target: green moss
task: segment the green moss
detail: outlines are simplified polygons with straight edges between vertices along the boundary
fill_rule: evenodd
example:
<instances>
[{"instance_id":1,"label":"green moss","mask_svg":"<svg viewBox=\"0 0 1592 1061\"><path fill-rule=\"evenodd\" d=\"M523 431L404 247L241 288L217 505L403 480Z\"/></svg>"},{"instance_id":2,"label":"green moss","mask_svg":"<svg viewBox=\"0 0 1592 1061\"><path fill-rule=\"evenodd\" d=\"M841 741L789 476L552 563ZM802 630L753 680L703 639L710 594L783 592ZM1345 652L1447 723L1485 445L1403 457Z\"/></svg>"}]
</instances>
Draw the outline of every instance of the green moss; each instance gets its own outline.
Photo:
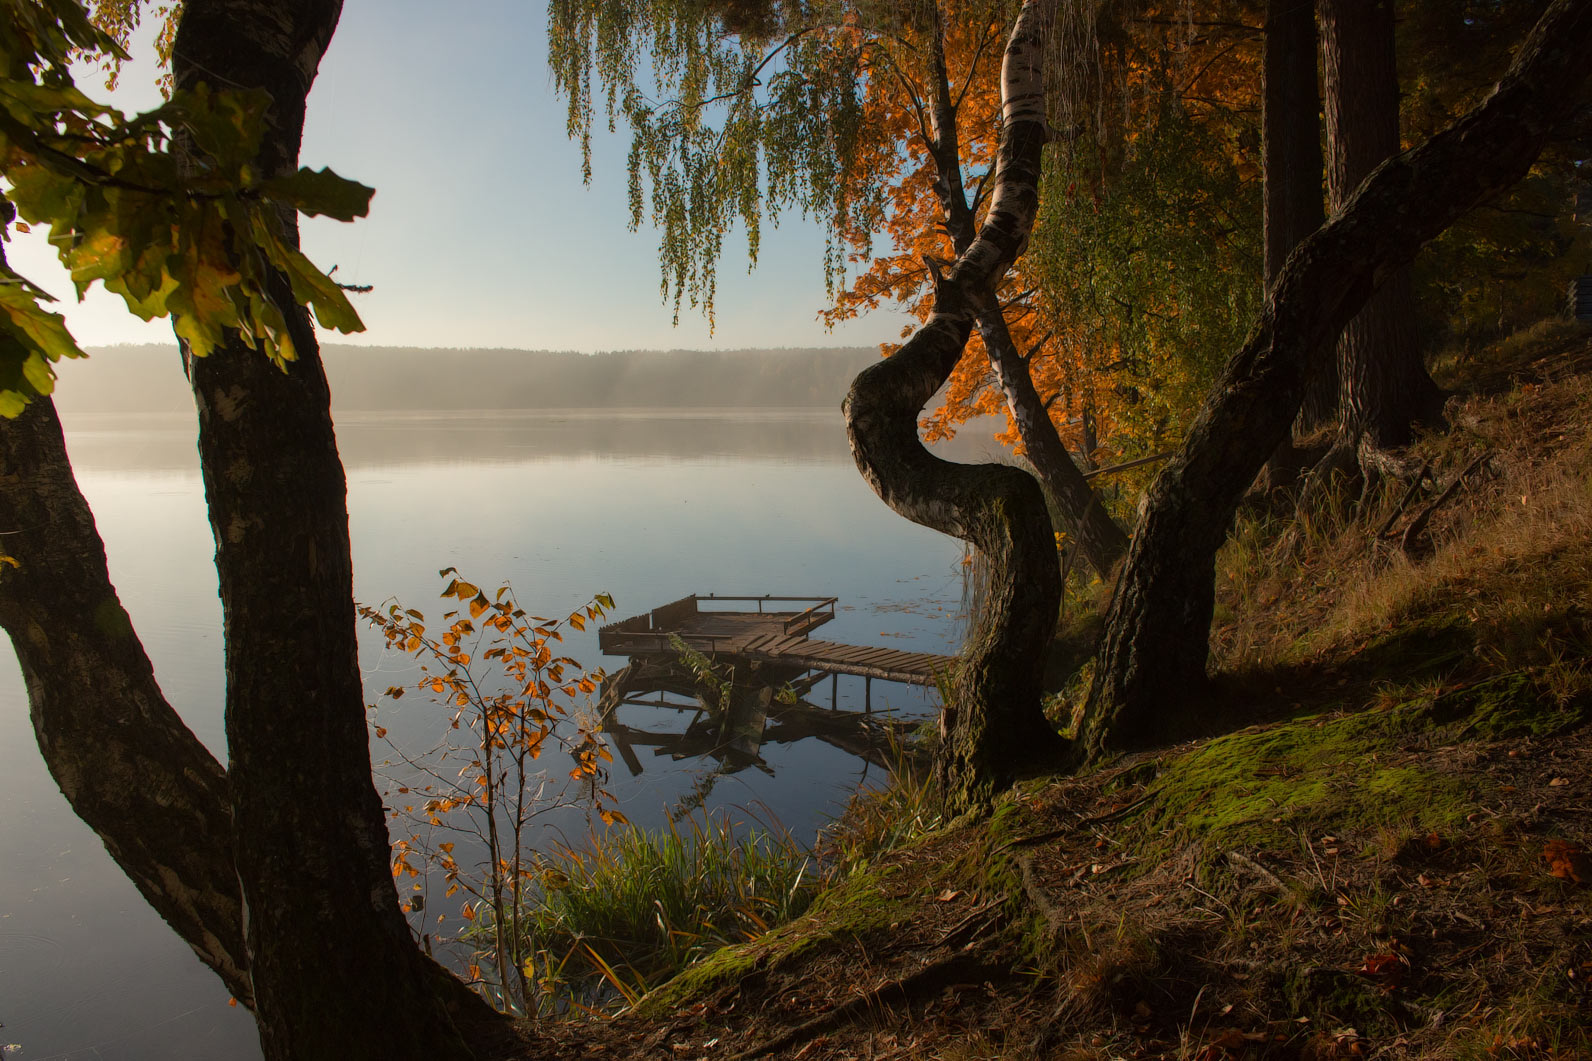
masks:
<instances>
[{"instance_id":1,"label":"green moss","mask_svg":"<svg viewBox=\"0 0 1592 1061\"><path fill-rule=\"evenodd\" d=\"M1459 689L1448 691L1412 706L1450 739L1499 739L1518 736L1551 736L1566 731L1587 720L1588 702L1582 698L1563 703L1543 689L1534 675L1526 670L1496 676Z\"/></svg>"},{"instance_id":2,"label":"green moss","mask_svg":"<svg viewBox=\"0 0 1592 1061\"><path fill-rule=\"evenodd\" d=\"M1285 981L1283 993L1292 1014L1309 1018L1323 1027L1353 1027L1363 1035L1378 1037L1395 1035L1408 1018L1402 1007L1376 983L1346 971L1300 966L1290 971Z\"/></svg>"},{"instance_id":3,"label":"green moss","mask_svg":"<svg viewBox=\"0 0 1592 1061\"><path fill-rule=\"evenodd\" d=\"M1245 731L1216 739L1165 763L1135 824L1149 850L1198 842L1215 858L1234 848L1292 846L1302 825L1330 821L1336 831L1406 819L1434 829L1452 824L1474 808L1475 798L1469 783L1448 777L1400 751L1422 721L1413 709L1370 710L1349 716L1308 718L1266 729Z\"/></svg>"},{"instance_id":4,"label":"green moss","mask_svg":"<svg viewBox=\"0 0 1592 1061\"><path fill-rule=\"evenodd\" d=\"M906 900L888 895L881 888L893 871L887 868L860 872L817 898L807 915L779 927L747 943L721 948L645 995L634 1009L643 1019L663 1016L692 1001L757 972L772 969L795 959L814 948L841 938L853 938L888 930L891 924L910 918L914 905Z\"/></svg>"},{"instance_id":5,"label":"green moss","mask_svg":"<svg viewBox=\"0 0 1592 1061\"><path fill-rule=\"evenodd\" d=\"M1473 624L1462 614L1438 612L1427 616L1400 621L1394 628L1371 639L1356 659L1357 667L1374 674L1396 674L1407 678L1427 675L1460 662L1472 654L1475 643Z\"/></svg>"}]
</instances>

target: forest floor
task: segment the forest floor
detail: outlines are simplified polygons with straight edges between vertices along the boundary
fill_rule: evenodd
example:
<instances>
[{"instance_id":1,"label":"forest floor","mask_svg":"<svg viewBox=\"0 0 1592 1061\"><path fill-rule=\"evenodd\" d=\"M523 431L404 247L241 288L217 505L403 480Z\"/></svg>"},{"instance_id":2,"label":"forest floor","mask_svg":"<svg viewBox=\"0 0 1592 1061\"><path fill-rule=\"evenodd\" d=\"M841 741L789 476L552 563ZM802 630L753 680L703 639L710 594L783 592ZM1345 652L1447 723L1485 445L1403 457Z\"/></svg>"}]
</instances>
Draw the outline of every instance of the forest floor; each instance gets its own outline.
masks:
<instances>
[{"instance_id":1,"label":"forest floor","mask_svg":"<svg viewBox=\"0 0 1592 1061\"><path fill-rule=\"evenodd\" d=\"M1592 468L1592 329L1546 325L1451 370L1450 430L1422 439L1409 456L1428 473L1406 502L1403 484L1312 516L1290 538L1285 519L1256 504L1225 555L1213 648L1219 671L1207 738L1117 761L1083 776L1034 778L1015 787L986 819L943 826L858 864L797 920L697 964L618 1018L528 1028L518 1048L528 1057L877 1059L1109 1058L1592 1058L1592 726ZM1080 684L1075 676L1052 705L1064 716Z\"/></svg>"}]
</instances>

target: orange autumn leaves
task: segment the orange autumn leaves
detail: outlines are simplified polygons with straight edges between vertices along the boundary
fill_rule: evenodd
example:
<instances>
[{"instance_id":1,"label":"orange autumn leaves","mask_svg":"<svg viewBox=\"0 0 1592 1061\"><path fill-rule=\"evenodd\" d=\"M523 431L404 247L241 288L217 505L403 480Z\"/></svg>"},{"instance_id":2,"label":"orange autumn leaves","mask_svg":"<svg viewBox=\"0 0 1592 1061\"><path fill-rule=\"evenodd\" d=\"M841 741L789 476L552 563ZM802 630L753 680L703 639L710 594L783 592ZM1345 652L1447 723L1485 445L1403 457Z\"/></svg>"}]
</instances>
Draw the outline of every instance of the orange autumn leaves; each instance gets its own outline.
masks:
<instances>
[{"instance_id":1,"label":"orange autumn leaves","mask_svg":"<svg viewBox=\"0 0 1592 1061\"><path fill-rule=\"evenodd\" d=\"M1560 838L1549 840L1542 850L1541 857L1550 875L1573 884L1585 886L1592 883L1592 855L1580 844Z\"/></svg>"},{"instance_id":2,"label":"orange autumn leaves","mask_svg":"<svg viewBox=\"0 0 1592 1061\"><path fill-rule=\"evenodd\" d=\"M612 597L602 593L561 619L532 615L520 607L511 586L505 583L490 596L449 567L438 573L446 582L441 596L460 605L443 613L441 633L428 630L424 613L389 600L382 609L360 605L359 614L382 634L387 647L418 660L418 676L411 685L448 709L448 730L470 735L417 760L393 749L426 784L400 785L389 793L413 799L393 809L394 817L409 822L415 830L393 842L393 875L419 879L428 863L442 869L449 897L463 890L473 898L460 909L465 920L473 920L483 902L502 915L531 871L520 841L528 822L551 806L587 801L605 824L626 821L602 786L610 756L595 719L574 706L596 692L603 672L587 672L578 661L557 651L566 627L581 630L613 608ZM485 880L461 869L454 855L454 841L435 839L439 829L488 838ZM566 772L573 790L548 785L535 762L552 745L561 749L571 764ZM406 687L395 685L384 691L386 699L400 699ZM373 726L376 739L387 740L387 727ZM454 770L441 769L447 760L457 760Z\"/></svg>"},{"instance_id":3,"label":"orange autumn leaves","mask_svg":"<svg viewBox=\"0 0 1592 1061\"><path fill-rule=\"evenodd\" d=\"M1163 106L1174 97L1180 118L1201 125L1200 153L1184 182L1197 183L1196 165L1222 168L1227 188L1258 179L1258 37L1245 26L1236 5L1226 30L1195 27L1173 10L1151 5L1103 36L1099 100L1082 100L1097 126L1050 154L1041 215L1070 239L1059 268L1046 268L1055 250L1040 237L1000 287L1009 329L1052 420L1074 451L1102 442L1117 455L1150 445L1178 429L1204 387L1203 373L1182 363L1210 356L1187 348L1190 334L1211 349L1224 348L1230 336L1202 329L1198 313L1181 318L1188 288L1214 276L1219 284L1259 285L1241 254L1224 245L1219 264L1202 263L1178 275L1176 263L1140 264L1135 274L1157 290L1126 291L1108 273L1119 265L1094 266L1110 255L1174 258L1183 248L1160 235L1146 241L1134 230L1179 226L1188 215L1216 215L1207 202L1176 202L1176 217L1167 210L1110 213L1106 200L1123 167L1146 155ZM868 264L822 316L831 324L892 304L925 321L933 305L927 261L950 261L955 256L929 146L932 103L941 86L929 56L935 43L927 26L876 39L867 53L865 145L857 169L886 192L885 248L874 257L874 231L843 231L852 261ZM998 6L948 2L934 9L944 23L944 88L955 105L961 177L977 214L987 205L976 193L992 169L999 119L999 72L1006 11ZM952 436L959 425L977 416L1005 413L1005 398L997 386L976 332L924 428L929 439ZM1227 233L1184 223L1183 244L1225 243ZM1162 377L1170 380L1152 413L1131 410ZM1021 449L1010 422L1000 441ZM1241 317L1246 306L1226 305L1224 317ZM1258 202L1256 208L1245 222L1258 233Z\"/></svg>"}]
</instances>

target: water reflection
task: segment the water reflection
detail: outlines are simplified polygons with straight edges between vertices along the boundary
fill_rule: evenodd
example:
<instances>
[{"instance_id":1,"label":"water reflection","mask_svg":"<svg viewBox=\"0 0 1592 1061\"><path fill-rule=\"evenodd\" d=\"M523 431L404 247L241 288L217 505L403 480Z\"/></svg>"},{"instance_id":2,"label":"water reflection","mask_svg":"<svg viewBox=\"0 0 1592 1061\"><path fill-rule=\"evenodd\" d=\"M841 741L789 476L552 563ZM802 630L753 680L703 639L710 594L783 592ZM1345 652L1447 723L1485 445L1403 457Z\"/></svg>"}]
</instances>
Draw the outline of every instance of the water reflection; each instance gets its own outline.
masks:
<instances>
[{"instance_id":1,"label":"water reflection","mask_svg":"<svg viewBox=\"0 0 1592 1061\"><path fill-rule=\"evenodd\" d=\"M732 774L753 766L771 777L775 773L762 755L765 746L814 739L881 768L888 768L890 751L916 723L883 715L839 709L837 694L827 709L804 698L827 681L833 695L838 684L834 674L793 666L764 665L753 668L735 667L728 682L708 684L687 664L654 658L635 660L604 683L600 707L604 730L632 776L640 776L645 768L636 748L650 748L654 757L668 756L673 763L692 758L714 760L719 774ZM660 724L657 714L668 712L687 720L683 731ZM646 708L653 718L638 723L632 708Z\"/></svg>"},{"instance_id":2,"label":"water reflection","mask_svg":"<svg viewBox=\"0 0 1592 1061\"><path fill-rule=\"evenodd\" d=\"M941 653L955 650L960 592L957 544L899 519L872 496L851 465L838 412L804 411L780 418L765 411L744 415L511 414L470 420L339 414L339 438L347 463L356 596L373 604L393 596L424 606L437 595L436 570L451 565L483 581L509 580L550 614L606 590L626 609L718 587L797 592L843 587L847 597L829 628L838 640ZM57 791L33 744L22 678L13 663L0 674L0 895L0 1044L23 1043L7 1060L62 1056L200 1058L257 1056L251 1020L137 894ZM66 412L68 445L109 554L111 574L169 699L202 741L224 757L221 615L191 414L108 415ZM629 819L654 829L693 800L706 810L763 804L805 838L865 779L881 776L869 735L888 706L924 719L934 707L920 689L875 688L869 721L863 680L842 678L833 702L818 685L801 693L803 708L789 712L773 698L751 764L727 773L722 731L700 742L708 755L673 759L697 744L630 742L644 775L616 767L615 793ZM362 630L361 660L372 700L388 685L413 683L410 662L384 653L379 637ZM415 696L392 711L392 736L415 750L436 744L440 716ZM683 736L693 713L629 704L618 721L639 734ZM591 665L602 662L595 631L570 637L565 650ZM554 822L569 836L581 834L583 818ZM844 718L825 728L832 701ZM794 739L804 729L822 731L818 739Z\"/></svg>"}]
</instances>

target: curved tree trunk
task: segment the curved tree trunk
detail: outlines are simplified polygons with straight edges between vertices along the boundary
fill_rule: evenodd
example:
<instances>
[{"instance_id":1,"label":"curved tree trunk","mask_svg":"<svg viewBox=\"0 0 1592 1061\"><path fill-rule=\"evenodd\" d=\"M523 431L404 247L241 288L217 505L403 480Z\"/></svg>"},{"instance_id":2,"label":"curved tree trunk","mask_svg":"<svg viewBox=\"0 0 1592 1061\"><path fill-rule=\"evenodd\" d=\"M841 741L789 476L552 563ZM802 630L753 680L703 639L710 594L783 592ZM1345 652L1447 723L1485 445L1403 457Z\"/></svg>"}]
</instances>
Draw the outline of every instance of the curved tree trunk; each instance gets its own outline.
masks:
<instances>
[{"instance_id":1,"label":"curved tree trunk","mask_svg":"<svg viewBox=\"0 0 1592 1061\"><path fill-rule=\"evenodd\" d=\"M1002 76L1004 118L993 200L983 226L946 276L937 276L933 315L898 352L858 374L845 403L848 434L860 472L884 501L905 518L972 542L991 563L991 585L954 683L952 702L942 714L942 742L936 770L945 802L952 811L977 808L1027 768L1053 760L1064 746L1042 714L1040 703L1044 651L1053 634L1060 597L1060 577L1043 496L1035 480L1020 469L997 465L968 466L948 463L928 454L917 435L917 415L956 367L977 316L995 309L993 285L1023 250L1037 210L1040 157L1046 135L1040 57L1044 16L1031 1L1022 10L1008 42Z\"/></svg>"},{"instance_id":2,"label":"curved tree trunk","mask_svg":"<svg viewBox=\"0 0 1592 1061\"><path fill-rule=\"evenodd\" d=\"M1329 196L1334 212L1341 210L1357 186L1378 164L1400 151L1398 92L1392 0L1320 0L1327 126ZM1407 264L1391 273L1353 320L1346 325L1338 343L1337 368L1340 425L1344 443L1353 448L1362 438L1376 448L1398 448L1411 442L1413 424L1439 419L1443 397L1424 366L1411 312L1412 282Z\"/></svg>"},{"instance_id":3,"label":"curved tree trunk","mask_svg":"<svg viewBox=\"0 0 1592 1061\"><path fill-rule=\"evenodd\" d=\"M977 313L976 322L991 365L1031 465L1047 492L1056 501L1082 554L1102 579L1108 579L1127 550L1128 535L1113 519L1068 452L1032 380L1027 363L1014 342L998 302L992 299ZM949 75L944 54L943 16L936 7L934 46L930 70L935 96L927 112L928 153L936 168L935 194L940 201L944 224L958 254L965 253L978 236L976 220L967 201L961 174L962 160Z\"/></svg>"},{"instance_id":4,"label":"curved tree trunk","mask_svg":"<svg viewBox=\"0 0 1592 1061\"><path fill-rule=\"evenodd\" d=\"M11 636L28 690L31 721L46 765L76 814L100 836L110 854L151 905L245 1005L254 1005L243 939L241 899L232 862L232 826L226 773L168 704L155 681L152 666L109 580L104 549L87 504L75 483L52 400L41 397L14 420L0 419L0 550L16 563L0 565L0 623Z\"/></svg>"},{"instance_id":5,"label":"curved tree trunk","mask_svg":"<svg viewBox=\"0 0 1592 1061\"><path fill-rule=\"evenodd\" d=\"M1252 337L1228 363L1179 450L1155 483L1111 604L1089 699L1085 738L1091 755L1165 741L1185 726L1205 684L1215 560L1241 496L1298 411L1308 373L1327 357L1327 347L1376 287L1465 211L1522 178L1556 124L1574 111L1592 77L1585 55L1592 46L1592 5L1582 0L1554 0L1530 35L1494 92L1482 105L1419 148L1389 160L1375 171L1334 218L1297 248L1271 291Z\"/></svg>"},{"instance_id":6,"label":"curved tree trunk","mask_svg":"<svg viewBox=\"0 0 1592 1061\"><path fill-rule=\"evenodd\" d=\"M447 982L413 943L393 886L384 811L372 784L361 675L358 666L344 477L333 434L328 391L313 330L283 277L275 277L271 293L286 315L299 358L281 371L235 336L209 357L190 360L199 417L199 445L225 619L228 734L233 813L238 835L234 859L247 910L246 936L262 1043L267 1058L441 1058L469 1056L440 999ZM187 0L174 51L174 76L180 89L226 72L226 84L265 88L273 99L259 158L262 171L279 174L296 168L307 93L340 14L341 0Z\"/></svg>"}]
</instances>

